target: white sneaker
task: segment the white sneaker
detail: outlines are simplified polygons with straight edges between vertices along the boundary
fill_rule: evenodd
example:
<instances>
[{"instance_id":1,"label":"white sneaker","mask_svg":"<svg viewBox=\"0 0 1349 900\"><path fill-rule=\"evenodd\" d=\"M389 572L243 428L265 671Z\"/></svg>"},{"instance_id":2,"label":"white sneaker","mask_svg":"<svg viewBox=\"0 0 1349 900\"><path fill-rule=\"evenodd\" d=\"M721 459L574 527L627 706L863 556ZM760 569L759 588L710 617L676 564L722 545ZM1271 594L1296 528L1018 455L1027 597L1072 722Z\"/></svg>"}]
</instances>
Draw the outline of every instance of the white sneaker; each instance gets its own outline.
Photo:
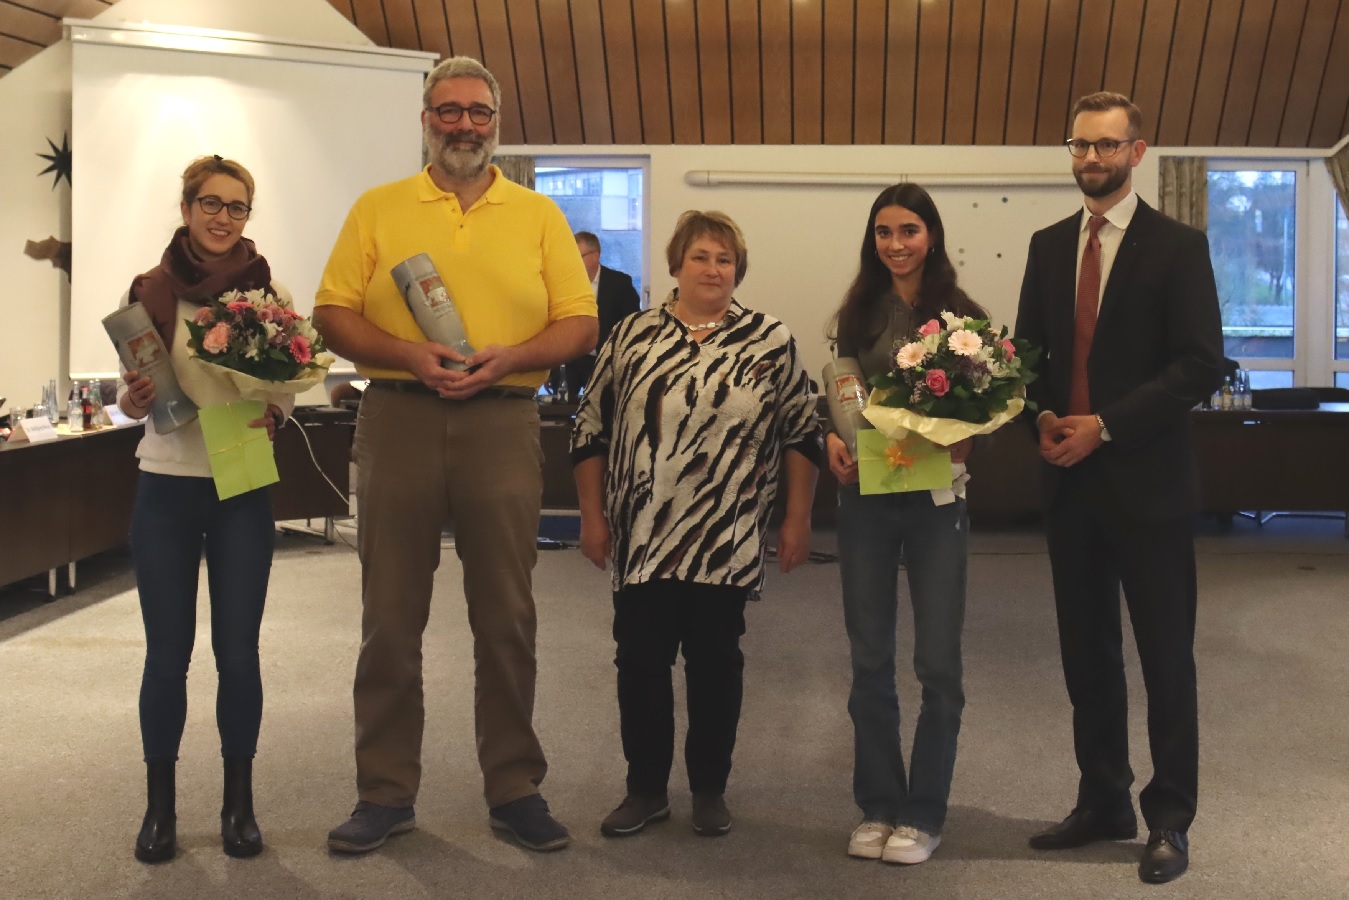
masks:
<instances>
[{"instance_id":1,"label":"white sneaker","mask_svg":"<svg viewBox=\"0 0 1349 900\"><path fill-rule=\"evenodd\" d=\"M908 864L919 864L929 859L942 840L940 835L930 835L913 827L901 826L893 831L886 842L881 858L886 862Z\"/></svg>"},{"instance_id":2,"label":"white sneaker","mask_svg":"<svg viewBox=\"0 0 1349 900\"><path fill-rule=\"evenodd\" d=\"M880 859L887 842L894 830L891 826L883 822L867 821L858 826L851 835L847 851L850 856L869 859Z\"/></svg>"}]
</instances>

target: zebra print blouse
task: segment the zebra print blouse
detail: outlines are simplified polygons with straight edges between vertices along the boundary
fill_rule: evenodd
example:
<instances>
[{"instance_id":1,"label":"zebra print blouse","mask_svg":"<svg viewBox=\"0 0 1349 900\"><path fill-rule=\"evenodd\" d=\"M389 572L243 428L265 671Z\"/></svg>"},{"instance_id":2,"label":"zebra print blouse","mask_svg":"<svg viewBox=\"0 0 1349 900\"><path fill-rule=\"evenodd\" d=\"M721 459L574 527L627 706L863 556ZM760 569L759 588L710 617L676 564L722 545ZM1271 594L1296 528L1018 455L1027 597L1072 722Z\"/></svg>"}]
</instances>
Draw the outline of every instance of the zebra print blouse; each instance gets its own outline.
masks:
<instances>
[{"instance_id":1,"label":"zebra print blouse","mask_svg":"<svg viewBox=\"0 0 1349 900\"><path fill-rule=\"evenodd\" d=\"M814 387L804 369L794 341L784 324L769 315L748 310L733 299L722 327L700 343L692 339L683 324L665 306L624 317L601 348L571 435L573 464L595 455L606 455L606 512L611 531L614 587L666 579L751 588L753 597L763 583L766 527L776 492L782 451L792 448L819 466L821 452Z\"/></svg>"}]
</instances>

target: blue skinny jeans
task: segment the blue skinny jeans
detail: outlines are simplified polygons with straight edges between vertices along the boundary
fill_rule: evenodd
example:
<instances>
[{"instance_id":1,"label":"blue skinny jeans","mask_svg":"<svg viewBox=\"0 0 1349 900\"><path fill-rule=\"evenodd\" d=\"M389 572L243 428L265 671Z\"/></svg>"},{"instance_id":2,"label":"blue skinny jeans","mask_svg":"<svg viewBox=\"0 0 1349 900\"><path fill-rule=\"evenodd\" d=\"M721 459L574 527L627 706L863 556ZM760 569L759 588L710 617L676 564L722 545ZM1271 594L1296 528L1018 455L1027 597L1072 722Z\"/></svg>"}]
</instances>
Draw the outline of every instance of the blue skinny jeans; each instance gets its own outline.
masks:
<instances>
[{"instance_id":1,"label":"blue skinny jeans","mask_svg":"<svg viewBox=\"0 0 1349 900\"><path fill-rule=\"evenodd\" d=\"M211 636L218 677L216 712L223 756L251 758L255 755L263 704L258 648L260 628L274 547L274 526L268 489L258 489L220 502L212 479L140 472L131 531L131 544L146 638L146 657L138 703L145 761L176 760L187 710L186 679L195 639L198 577L203 550L206 556L211 610Z\"/></svg>"}]
</instances>

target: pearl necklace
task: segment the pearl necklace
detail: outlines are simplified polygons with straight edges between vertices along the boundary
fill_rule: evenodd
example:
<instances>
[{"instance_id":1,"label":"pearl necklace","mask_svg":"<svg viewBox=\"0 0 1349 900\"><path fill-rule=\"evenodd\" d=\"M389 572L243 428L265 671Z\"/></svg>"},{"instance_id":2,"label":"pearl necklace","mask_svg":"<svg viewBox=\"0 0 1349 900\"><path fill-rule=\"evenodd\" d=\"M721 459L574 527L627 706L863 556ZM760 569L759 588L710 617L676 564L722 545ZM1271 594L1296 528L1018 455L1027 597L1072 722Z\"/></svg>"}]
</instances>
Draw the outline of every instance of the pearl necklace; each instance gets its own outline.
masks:
<instances>
[{"instance_id":1,"label":"pearl necklace","mask_svg":"<svg viewBox=\"0 0 1349 900\"><path fill-rule=\"evenodd\" d=\"M671 303L668 308L671 314L676 320L680 321L689 332L711 331L720 328L724 323L724 318L717 321L698 324L692 324L684 322L675 311L675 303Z\"/></svg>"}]
</instances>

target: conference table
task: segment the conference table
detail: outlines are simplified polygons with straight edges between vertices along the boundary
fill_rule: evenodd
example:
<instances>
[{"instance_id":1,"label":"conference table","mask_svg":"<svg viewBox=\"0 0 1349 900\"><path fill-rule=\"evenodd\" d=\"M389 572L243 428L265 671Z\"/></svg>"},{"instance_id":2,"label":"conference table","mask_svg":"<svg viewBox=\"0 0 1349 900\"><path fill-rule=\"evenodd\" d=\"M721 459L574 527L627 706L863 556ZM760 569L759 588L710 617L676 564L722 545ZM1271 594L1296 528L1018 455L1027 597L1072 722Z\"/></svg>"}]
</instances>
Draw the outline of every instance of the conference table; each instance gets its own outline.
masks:
<instances>
[{"instance_id":1,"label":"conference table","mask_svg":"<svg viewBox=\"0 0 1349 900\"><path fill-rule=\"evenodd\" d=\"M1318 408L1303 410L1195 410L1191 416L1201 489L1201 508L1206 513L1229 516L1242 512L1349 512L1349 403L1322 403ZM1349 536L1349 516L1345 532Z\"/></svg>"},{"instance_id":2,"label":"conference table","mask_svg":"<svg viewBox=\"0 0 1349 900\"><path fill-rule=\"evenodd\" d=\"M65 566L73 589L76 561L126 544L135 490L140 424L67 436L41 444L0 444L0 586L47 572L49 593L56 595L58 568ZM1325 403L1313 410L1194 410L1191 415L1203 513L1225 517L1248 512L1349 512L1349 403ZM276 520L323 519L325 538L333 540L333 517L349 515L349 464L355 413L350 409L304 408L295 411L301 425L280 430L275 447L281 482L271 490ZM1009 425L992 435L971 459L968 504L972 521L993 523L1038 518L1040 461L1029 429ZM541 404L545 511L575 510L577 502L568 449L574 404ZM834 523L836 485L826 468L820 475L813 512L817 526Z\"/></svg>"},{"instance_id":3,"label":"conference table","mask_svg":"<svg viewBox=\"0 0 1349 900\"><path fill-rule=\"evenodd\" d=\"M127 544L139 470L135 452L143 433L143 424L135 422L117 427L106 427L77 434L62 433L54 440L37 443L0 442L0 586L46 573L49 596L58 594L58 569L66 567L68 587L75 589L76 563L93 555ZM281 481L271 488L273 513L278 522L317 519L324 521L323 536L331 543L334 537L333 517L349 515L350 454L355 415L346 409L300 408L294 412L295 422L277 432L274 448Z\"/></svg>"}]
</instances>

